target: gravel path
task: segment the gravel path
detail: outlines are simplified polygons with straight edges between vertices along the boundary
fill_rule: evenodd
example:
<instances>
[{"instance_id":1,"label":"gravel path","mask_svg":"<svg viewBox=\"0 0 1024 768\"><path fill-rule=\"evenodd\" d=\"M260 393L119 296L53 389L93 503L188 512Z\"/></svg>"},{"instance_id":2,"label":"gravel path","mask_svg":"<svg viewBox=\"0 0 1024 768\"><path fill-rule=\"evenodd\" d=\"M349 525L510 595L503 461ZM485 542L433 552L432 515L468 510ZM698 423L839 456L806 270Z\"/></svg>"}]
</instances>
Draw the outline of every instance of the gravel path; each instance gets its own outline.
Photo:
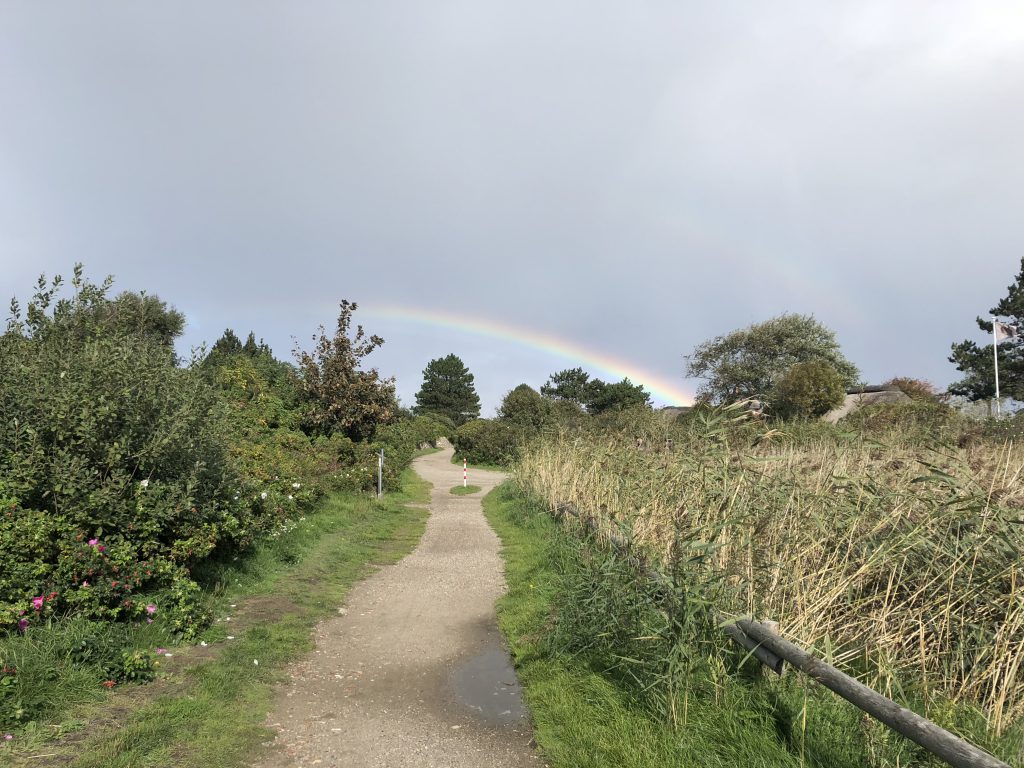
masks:
<instances>
[{"instance_id":1,"label":"gravel path","mask_svg":"<svg viewBox=\"0 0 1024 768\"><path fill-rule=\"evenodd\" d=\"M544 765L532 748L532 734L518 684L496 624L494 602L504 591L499 541L482 516L480 498L504 478L498 473L470 470L470 483L482 487L481 493L460 497L450 495L450 488L461 483L463 469L450 463L452 449L418 458L414 469L434 485L426 531L417 548L399 563L385 567L353 588L339 615L316 626L316 650L292 668L268 722L278 732L271 755L260 764L263 768L308 767L515 767Z\"/></svg>"}]
</instances>

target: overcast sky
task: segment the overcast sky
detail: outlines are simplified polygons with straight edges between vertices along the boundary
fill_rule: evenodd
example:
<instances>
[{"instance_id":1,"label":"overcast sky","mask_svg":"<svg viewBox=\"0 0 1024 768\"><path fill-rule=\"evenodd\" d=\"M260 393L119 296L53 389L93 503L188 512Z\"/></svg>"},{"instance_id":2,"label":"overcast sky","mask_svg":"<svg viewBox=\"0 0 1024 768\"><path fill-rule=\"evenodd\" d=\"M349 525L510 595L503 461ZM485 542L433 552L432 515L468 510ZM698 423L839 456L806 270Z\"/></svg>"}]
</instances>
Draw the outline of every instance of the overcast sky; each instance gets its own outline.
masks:
<instances>
[{"instance_id":1,"label":"overcast sky","mask_svg":"<svg viewBox=\"0 0 1024 768\"><path fill-rule=\"evenodd\" d=\"M322 324L333 324L342 297L359 302L358 319L387 342L370 360L397 380L402 401L411 405L427 361L454 351L470 366L488 416L505 392L522 381L539 387L553 371L582 364L604 379L618 373L526 344L379 313L388 305L476 318L585 350L688 391L683 356L705 339L786 311L813 314L836 332L844 351L871 383L906 374L945 386L958 375L947 359L951 341L982 337L972 320L1002 297L1024 254L1024 4L1008 2L654 2L434 0L427 2L41 2L0 0L0 300L27 296L39 271L69 273L77 260L97 279L113 272L119 288L154 292L187 314L185 346L214 341L226 327L264 337L281 358Z\"/></svg>"}]
</instances>

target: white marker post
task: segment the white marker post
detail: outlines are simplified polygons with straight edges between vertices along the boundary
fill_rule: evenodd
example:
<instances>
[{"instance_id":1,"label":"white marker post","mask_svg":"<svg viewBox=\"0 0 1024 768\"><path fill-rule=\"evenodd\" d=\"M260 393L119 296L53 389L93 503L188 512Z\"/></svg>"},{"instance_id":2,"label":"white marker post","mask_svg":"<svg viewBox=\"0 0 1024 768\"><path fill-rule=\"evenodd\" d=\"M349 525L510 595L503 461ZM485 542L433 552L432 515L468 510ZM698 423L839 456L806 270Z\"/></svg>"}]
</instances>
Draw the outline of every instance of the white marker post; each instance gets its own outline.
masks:
<instances>
[{"instance_id":1,"label":"white marker post","mask_svg":"<svg viewBox=\"0 0 1024 768\"><path fill-rule=\"evenodd\" d=\"M998 360L998 344L999 340L998 333L998 325L996 320L993 316L992 320L993 328L993 347L994 357L995 387L996 411L997 419L1000 415L1000 400L999 383Z\"/></svg>"},{"instance_id":2,"label":"white marker post","mask_svg":"<svg viewBox=\"0 0 1024 768\"><path fill-rule=\"evenodd\" d=\"M381 498L382 494L382 473L384 461L384 450L383 448L379 450L378 461L377 486L377 499Z\"/></svg>"},{"instance_id":3,"label":"white marker post","mask_svg":"<svg viewBox=\"0 0 1024 768\"><path fill-rule=\"evenodd\" d=\"M467 460L464 456L464 487L467 487L468 477L467 464Z\"/></svg>"}]
</instances>

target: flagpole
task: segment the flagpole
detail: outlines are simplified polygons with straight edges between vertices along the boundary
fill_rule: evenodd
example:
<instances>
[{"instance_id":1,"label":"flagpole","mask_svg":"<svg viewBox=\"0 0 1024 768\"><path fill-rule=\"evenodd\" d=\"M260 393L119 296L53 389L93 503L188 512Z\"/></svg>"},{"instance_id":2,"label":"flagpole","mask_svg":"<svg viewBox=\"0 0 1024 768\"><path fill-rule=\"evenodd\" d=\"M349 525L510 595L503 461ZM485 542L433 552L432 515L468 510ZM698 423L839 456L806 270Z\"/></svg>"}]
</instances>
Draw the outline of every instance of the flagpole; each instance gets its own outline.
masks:
<instances>
[{"instance_id":1,"label":"flagpole","mask_svg":"<svg viewBox=\"0 0 1024 768\"><path fill-rule=\"evenodd\" d=\"M1000 400L999 383L998 360L997 348L998 344L996 322L995 317L992 318L993 336L993 346L994 360L995 382L996 412L997 418L1000 416Z\"/></svg>"}]
</instances>

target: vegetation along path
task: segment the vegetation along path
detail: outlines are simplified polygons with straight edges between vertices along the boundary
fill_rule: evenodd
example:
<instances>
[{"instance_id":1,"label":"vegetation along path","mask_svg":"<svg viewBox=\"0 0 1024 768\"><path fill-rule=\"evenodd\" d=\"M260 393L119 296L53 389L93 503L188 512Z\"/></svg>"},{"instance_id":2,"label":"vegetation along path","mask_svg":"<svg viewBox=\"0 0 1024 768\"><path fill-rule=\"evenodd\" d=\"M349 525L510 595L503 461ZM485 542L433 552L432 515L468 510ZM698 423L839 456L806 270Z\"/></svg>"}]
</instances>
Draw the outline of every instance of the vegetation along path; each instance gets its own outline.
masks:
<instances>
[{"instance_id":1,"label":"vegetation along path","mask_svg":"<svg viewBox=\"0 0 1024 768\"><path fill-rule=\"evenodd\" d=\"M473 482L482 489L479 493L458 497L449 492L462 476L462 468L451 464L451 448L416 459L415 470L434 486L426 531L416 550L399 563L386 567L352 589L340 614L316 627L316 650L292 668L268 722L277 732L274 751L262 765L266 768L290 766L534 766L542 764L532 747L532 734L518 684L496 622L494 603L504 590L500 543L482 515L480 498L504 478L499 472L473 471Z\"/></svg>"}]
</instances>

